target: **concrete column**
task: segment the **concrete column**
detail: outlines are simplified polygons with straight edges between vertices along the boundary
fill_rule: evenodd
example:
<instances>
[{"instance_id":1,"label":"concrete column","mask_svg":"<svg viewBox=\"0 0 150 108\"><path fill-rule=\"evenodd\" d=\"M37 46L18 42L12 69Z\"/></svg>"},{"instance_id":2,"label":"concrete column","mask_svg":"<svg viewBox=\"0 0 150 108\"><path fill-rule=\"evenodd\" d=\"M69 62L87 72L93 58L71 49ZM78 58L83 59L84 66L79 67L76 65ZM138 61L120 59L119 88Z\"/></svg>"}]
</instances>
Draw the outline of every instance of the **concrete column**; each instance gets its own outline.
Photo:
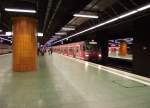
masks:
<instances>
[{"instance_id":1,"label":"concrete column","mask_svg":"<svg viewBox=\"0 0 150 108\"><path fill-rule=\"evenodd\" d=\"M16 17L14 18L13 19L13 71L18 72L24 72L35 71L37 68L37 45L36 36L35 36L37 31L36 30L36 20L34 18L28 17Z\"/></svg>"},{"instance_id":2,"label":"concrete column","mask_svg":"<svg viewBox=\"0 0 150 108\"><path fill-rule=\"evenodd\" d=\"M125 42L121 42L119 48L119 55L122 56L126 56L127 54L127 43Z\"/></svg>"}]
</instances>

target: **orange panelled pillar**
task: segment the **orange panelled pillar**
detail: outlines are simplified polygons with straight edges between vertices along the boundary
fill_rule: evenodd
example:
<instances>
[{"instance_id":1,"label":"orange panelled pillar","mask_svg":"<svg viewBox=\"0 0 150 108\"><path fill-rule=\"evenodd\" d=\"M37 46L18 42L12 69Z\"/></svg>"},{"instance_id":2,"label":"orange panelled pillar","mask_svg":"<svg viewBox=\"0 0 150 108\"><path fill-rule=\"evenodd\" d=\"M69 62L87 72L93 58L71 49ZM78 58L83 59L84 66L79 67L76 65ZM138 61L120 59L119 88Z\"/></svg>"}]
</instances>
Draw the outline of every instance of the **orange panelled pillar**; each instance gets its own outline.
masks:
<instances>
[{"instance_id":1,"label":"orange panelled pillar","mask_svg":"<svg viewBox=\"0 0 150 108\"><path fill-rule=\"evenodd\" d=\"M13 71L18 72L22 72L35 71L37 68L37 48L36 33L36 20L34 18L28 17L17 17L13 18Z\"/></svg>"},{"instance_id":2,"label":"orange panelled pillar","mask_svg":"<svg viewBox=\"0 0 150 108\"><path fill-rule=\"evenodd\" d=\"M127 43L125 42L121 42L120 44L119 51L119 55L122 56L126 56L127 54Z\"/></svg>"}]
</instances>

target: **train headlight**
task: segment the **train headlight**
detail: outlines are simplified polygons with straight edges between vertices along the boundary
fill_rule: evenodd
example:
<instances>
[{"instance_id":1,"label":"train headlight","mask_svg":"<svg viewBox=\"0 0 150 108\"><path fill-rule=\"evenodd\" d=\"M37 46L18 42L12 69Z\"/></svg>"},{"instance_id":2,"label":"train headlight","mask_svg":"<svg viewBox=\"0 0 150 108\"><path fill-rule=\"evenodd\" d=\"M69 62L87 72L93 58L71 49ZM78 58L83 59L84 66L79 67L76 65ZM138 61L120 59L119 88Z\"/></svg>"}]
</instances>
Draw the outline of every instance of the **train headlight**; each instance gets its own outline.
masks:
<instances>
[{"instance_id":1,"label":"train headlight","mask_svg":"<svg viewBox=\"0 0 150 108\"><path fill-rule=\"evenodd\" d=\"M102 57L102 55L100 54L97 56Z\"/></svg>"},{"instance_id":2,"label":"train headlight","mask_svg":"<svg viewBox=\"0 0 150 108\"><path fill-rule=\"evenodd\" d=\"M89 55L87 54L84 55L87 57L89 57Z\"/></svg>"}]
</instances>

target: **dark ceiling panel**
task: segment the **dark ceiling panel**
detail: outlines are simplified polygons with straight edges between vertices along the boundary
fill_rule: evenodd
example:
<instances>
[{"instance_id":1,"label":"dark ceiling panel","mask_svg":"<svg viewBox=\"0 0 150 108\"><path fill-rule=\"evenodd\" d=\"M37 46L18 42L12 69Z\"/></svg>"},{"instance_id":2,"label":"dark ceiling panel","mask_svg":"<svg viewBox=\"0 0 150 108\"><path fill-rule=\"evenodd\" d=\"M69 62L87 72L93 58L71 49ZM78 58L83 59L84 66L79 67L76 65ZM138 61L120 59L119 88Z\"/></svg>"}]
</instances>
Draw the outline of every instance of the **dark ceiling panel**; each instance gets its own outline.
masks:
<instances>
[{"instance_id":1,"label":"dark ceiling panel","mask_svg":"<svg viewBox=\"0 0 150 108\"><path fill-rule=\"evenodd\" d=\"M37 12L38 24L38 31L41 32L42 32L43 27L44 23L45 15L47 7L48 0L37 0L37 4L36 2L37 6L37 8L38 14Z\"/></svg>"},{"instance_id":2,"label":"dark ceiling panel","mask_svg":"<svg viewBox=\"0 0 150 108\"><path fill-rule=\"evenodd\" d=\"M33 14L18 13L10 12L6 12L5 13L4 8L15 8L30 9L36 9L36 1L34 0L0 0L0 4L1 18L1 24L3 27L4 31L8 31L9 29L9 32L12 28L12 18L16 16L29 16L36 17L36 14L32 15Z\"/></svg>"},{"instance_id":3,"label":"dark ceiling panel","mask_svg":"<svg viewBox=\"0 0 150 108\"><path fill-rule=\"evenodd\" d=\"M47 38L45 38L46 37L50 38L50 36L54 34L54 33L58 31L73 18L73 14L78 12L86 6L91 0L66 0L62 1L58 10L56 14L54 13L52 14L55 14L55 18L53 19L49 19L51 23L49 23L49 25L47 26L49 26L46 32L46 34L44 38L43 40L45 43L47 40Z\"/></svg>"},{"instance_id":4,"label":"dark ceiling panel","mask_svg":"<svg viewBox=\"0 0 150 108\"><path fill-rule=\"evenodd\" d=\"M86 20L83 24L79 24L77 28L77 30L79 30L84 29L96 24L100 21L104 21L110 18L114 17L123 13L131 10L138 7L143 5L144 4L149 3L149 0L0 0L0 28L3 28L5 32L6 31L11 30L12 26L12 17L16 16L21 15L29 16L37 18L38 22L38 32L42 32L45 34L43 38L42 39L38 39L43 43L44 43L49 40L50 36L51 36L56 32L57 32L73 18L73 14L76 13L77 13L85 9L86 9L88 10L89 9L85 7L92 7L90 8L93 12L94 10L98 11L99 16L100 14L101 19L97 20ZM22 8L29 9L35 9L37 10L37 14L18 14L9 12L5 12L4 9L6 7ZM51 6L49 7L48 3L51 3ZM74 31L70 34L77 32L78 31ZM81 22L77 20L77 24L79 22Z\"/></svg>"}]
</instances>

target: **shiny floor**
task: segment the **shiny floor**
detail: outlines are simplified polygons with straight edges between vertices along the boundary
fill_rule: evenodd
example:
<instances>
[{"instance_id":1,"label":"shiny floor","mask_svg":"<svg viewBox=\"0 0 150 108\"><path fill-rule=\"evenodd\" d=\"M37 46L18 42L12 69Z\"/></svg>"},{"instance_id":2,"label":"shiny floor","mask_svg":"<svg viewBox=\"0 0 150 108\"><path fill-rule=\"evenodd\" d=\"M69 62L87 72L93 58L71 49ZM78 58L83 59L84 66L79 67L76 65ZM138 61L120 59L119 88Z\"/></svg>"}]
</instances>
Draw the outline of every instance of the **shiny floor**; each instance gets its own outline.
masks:
<instances>
[{"instance_id":1,"label":"shiny floor","mask_svg":"<svg viewBox=\"0 0 150 108\"><path fill-rule=\"evenodd\" d=\"M0 108L150 108L150 87L144 85L112 74L105 71L99 70L88 65L85 65L67 58L55 54L51 56L47 55L39 57L39 69L37 72L19 73L13 73L11 70L11 55L0 56Z\"/></svg>"}]
</instances>

